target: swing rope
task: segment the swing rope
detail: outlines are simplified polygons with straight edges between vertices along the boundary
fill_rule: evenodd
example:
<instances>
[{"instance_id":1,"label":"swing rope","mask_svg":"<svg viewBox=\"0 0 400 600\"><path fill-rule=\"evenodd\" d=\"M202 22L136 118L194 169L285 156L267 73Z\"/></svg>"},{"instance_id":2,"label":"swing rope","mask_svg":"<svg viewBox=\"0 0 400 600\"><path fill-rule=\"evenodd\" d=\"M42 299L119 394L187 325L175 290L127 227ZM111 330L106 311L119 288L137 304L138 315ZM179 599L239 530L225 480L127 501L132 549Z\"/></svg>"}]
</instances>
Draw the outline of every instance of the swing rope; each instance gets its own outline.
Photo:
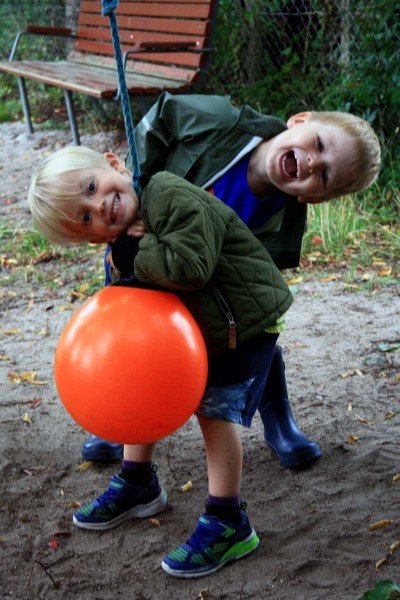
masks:
<instances>
[{"instance_id":1,"label":"swing rope","mask_svg":"<svg viewBox=\"0 0 400 600\"><path fill-rule=\"evenodd\" d=\"M129 156L133 174L132 179L132 185L138 196L140 198L142 190L140 180L141 175L134 136L134 128L131 108L128 90L127 88L119 35L118 28L117 19L114 13L118 6L119 0L101 0L102 4L102 15L109 17L118 76L122 108L128 145Z\"/></svg>"}]
</instances>

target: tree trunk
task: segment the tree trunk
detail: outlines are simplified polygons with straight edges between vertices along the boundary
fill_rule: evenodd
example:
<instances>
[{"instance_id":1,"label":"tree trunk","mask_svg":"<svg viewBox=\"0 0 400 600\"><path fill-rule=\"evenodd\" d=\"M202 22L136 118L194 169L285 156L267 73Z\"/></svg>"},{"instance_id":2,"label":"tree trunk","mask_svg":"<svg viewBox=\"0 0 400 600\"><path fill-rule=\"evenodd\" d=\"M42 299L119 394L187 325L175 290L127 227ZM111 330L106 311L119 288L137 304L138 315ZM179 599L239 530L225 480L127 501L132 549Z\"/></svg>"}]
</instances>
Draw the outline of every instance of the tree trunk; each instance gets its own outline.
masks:
<instances>
[{"instance_id":1,"label":"tree trunk","mask_svg":"<svg viewBox=\"0 0 400 600\"><path fill-rule=\"evenodd\" d=\"M77 25L77 20L80 4L80 0L66 0L65 9L65 21L66 27L71 28L75 33Z\"/></svg>"}]
</instances>

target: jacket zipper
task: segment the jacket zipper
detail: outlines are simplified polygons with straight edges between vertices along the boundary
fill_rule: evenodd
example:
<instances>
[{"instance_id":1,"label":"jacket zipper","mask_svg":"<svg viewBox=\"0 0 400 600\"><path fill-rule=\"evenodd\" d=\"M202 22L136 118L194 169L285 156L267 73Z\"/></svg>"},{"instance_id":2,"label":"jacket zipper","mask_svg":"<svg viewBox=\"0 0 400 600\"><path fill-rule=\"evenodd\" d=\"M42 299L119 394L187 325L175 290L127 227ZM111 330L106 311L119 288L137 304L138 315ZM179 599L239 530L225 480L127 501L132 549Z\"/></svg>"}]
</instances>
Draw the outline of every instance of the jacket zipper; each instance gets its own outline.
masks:
<instances>
[{"instance_id":1,"label":"jacket zipper","mask_svg":"<svg viewBox=\"0 0 400 600\"><path fill-rule=\"evenodd\" d=\"M211 283L210 286L219 307L221 311L227 319L228 323L228 347L230 351L236 349L237 343L237 328L235 320L230 308L225 299L219 290L214 283Z\"/></svg>"}]
</instances>

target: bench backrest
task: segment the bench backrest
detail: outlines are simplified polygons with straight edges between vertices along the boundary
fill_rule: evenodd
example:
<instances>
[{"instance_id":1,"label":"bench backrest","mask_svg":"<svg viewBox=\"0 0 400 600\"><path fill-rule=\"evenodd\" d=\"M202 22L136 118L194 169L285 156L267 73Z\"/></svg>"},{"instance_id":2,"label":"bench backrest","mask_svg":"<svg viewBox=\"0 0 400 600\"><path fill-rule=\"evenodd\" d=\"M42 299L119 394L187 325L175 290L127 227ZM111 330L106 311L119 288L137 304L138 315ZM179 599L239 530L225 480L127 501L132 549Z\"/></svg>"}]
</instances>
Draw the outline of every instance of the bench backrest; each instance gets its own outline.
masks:
<instances>
[{"instance_id":1,"label":"bench backrest","mask_svg":"<svg viewBox=\"0 0 400 600\"><path fill-rule=\"evenodd\" d=\"M189 44L197 50L211 47L218 0L158 0L154 1L144 0L125 0L118 3L117 15L122 52L155 42L164 43L167 47L172 44ZM78 20L77 36L74 45L74 49L69 58L76 61L103 64L114 64L114 54L108 17L101 16L100 11L101 3L97 0L82 0ZM208 61L208 53L200 52L193 53L182 51L164 52L156 50L150 53L142 53L135 55L134 59L129 60L127 68L139 73L159 75L193 83Z\"/></svg>"}]
</instances>

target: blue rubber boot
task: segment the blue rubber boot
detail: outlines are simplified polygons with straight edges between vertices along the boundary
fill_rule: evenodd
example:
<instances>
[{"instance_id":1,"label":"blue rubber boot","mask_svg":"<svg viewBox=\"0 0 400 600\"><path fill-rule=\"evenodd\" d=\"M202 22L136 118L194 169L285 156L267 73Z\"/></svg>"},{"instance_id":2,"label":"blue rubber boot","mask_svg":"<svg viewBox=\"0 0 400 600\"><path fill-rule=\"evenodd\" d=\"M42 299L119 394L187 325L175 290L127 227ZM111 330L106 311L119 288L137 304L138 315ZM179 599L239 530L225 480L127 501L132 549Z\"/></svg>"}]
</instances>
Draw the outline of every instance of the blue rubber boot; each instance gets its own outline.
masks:
<instances>
[{"instance_id":1,"label":"blue rubber boot","mask_svg":"<svg viewBox=\"0 0 400 600\"><path fill-rule=\"evenodd\" d=\"M121 459L123 451L123 446L120 444L107 441L90 434L87 438L82 446L81 451L82 457L86 460L101 462L113 462Z\"/></svg>"},{"instance_id":2,"label":"blue rubber boot","mask_svg":"<svg viewBox=\"0 0 400 600\"><path fill-rule=\"evenodd\" d=\"M289 402L285 374L285 369L281 347L277 345L267 379L263 396L258 407L264 426L264 434L267 445L278 457L283 466L289 468L307 468L321 456L322 452L318 444L308 439L296 424Z\"/></svg>"}]
</instances>

